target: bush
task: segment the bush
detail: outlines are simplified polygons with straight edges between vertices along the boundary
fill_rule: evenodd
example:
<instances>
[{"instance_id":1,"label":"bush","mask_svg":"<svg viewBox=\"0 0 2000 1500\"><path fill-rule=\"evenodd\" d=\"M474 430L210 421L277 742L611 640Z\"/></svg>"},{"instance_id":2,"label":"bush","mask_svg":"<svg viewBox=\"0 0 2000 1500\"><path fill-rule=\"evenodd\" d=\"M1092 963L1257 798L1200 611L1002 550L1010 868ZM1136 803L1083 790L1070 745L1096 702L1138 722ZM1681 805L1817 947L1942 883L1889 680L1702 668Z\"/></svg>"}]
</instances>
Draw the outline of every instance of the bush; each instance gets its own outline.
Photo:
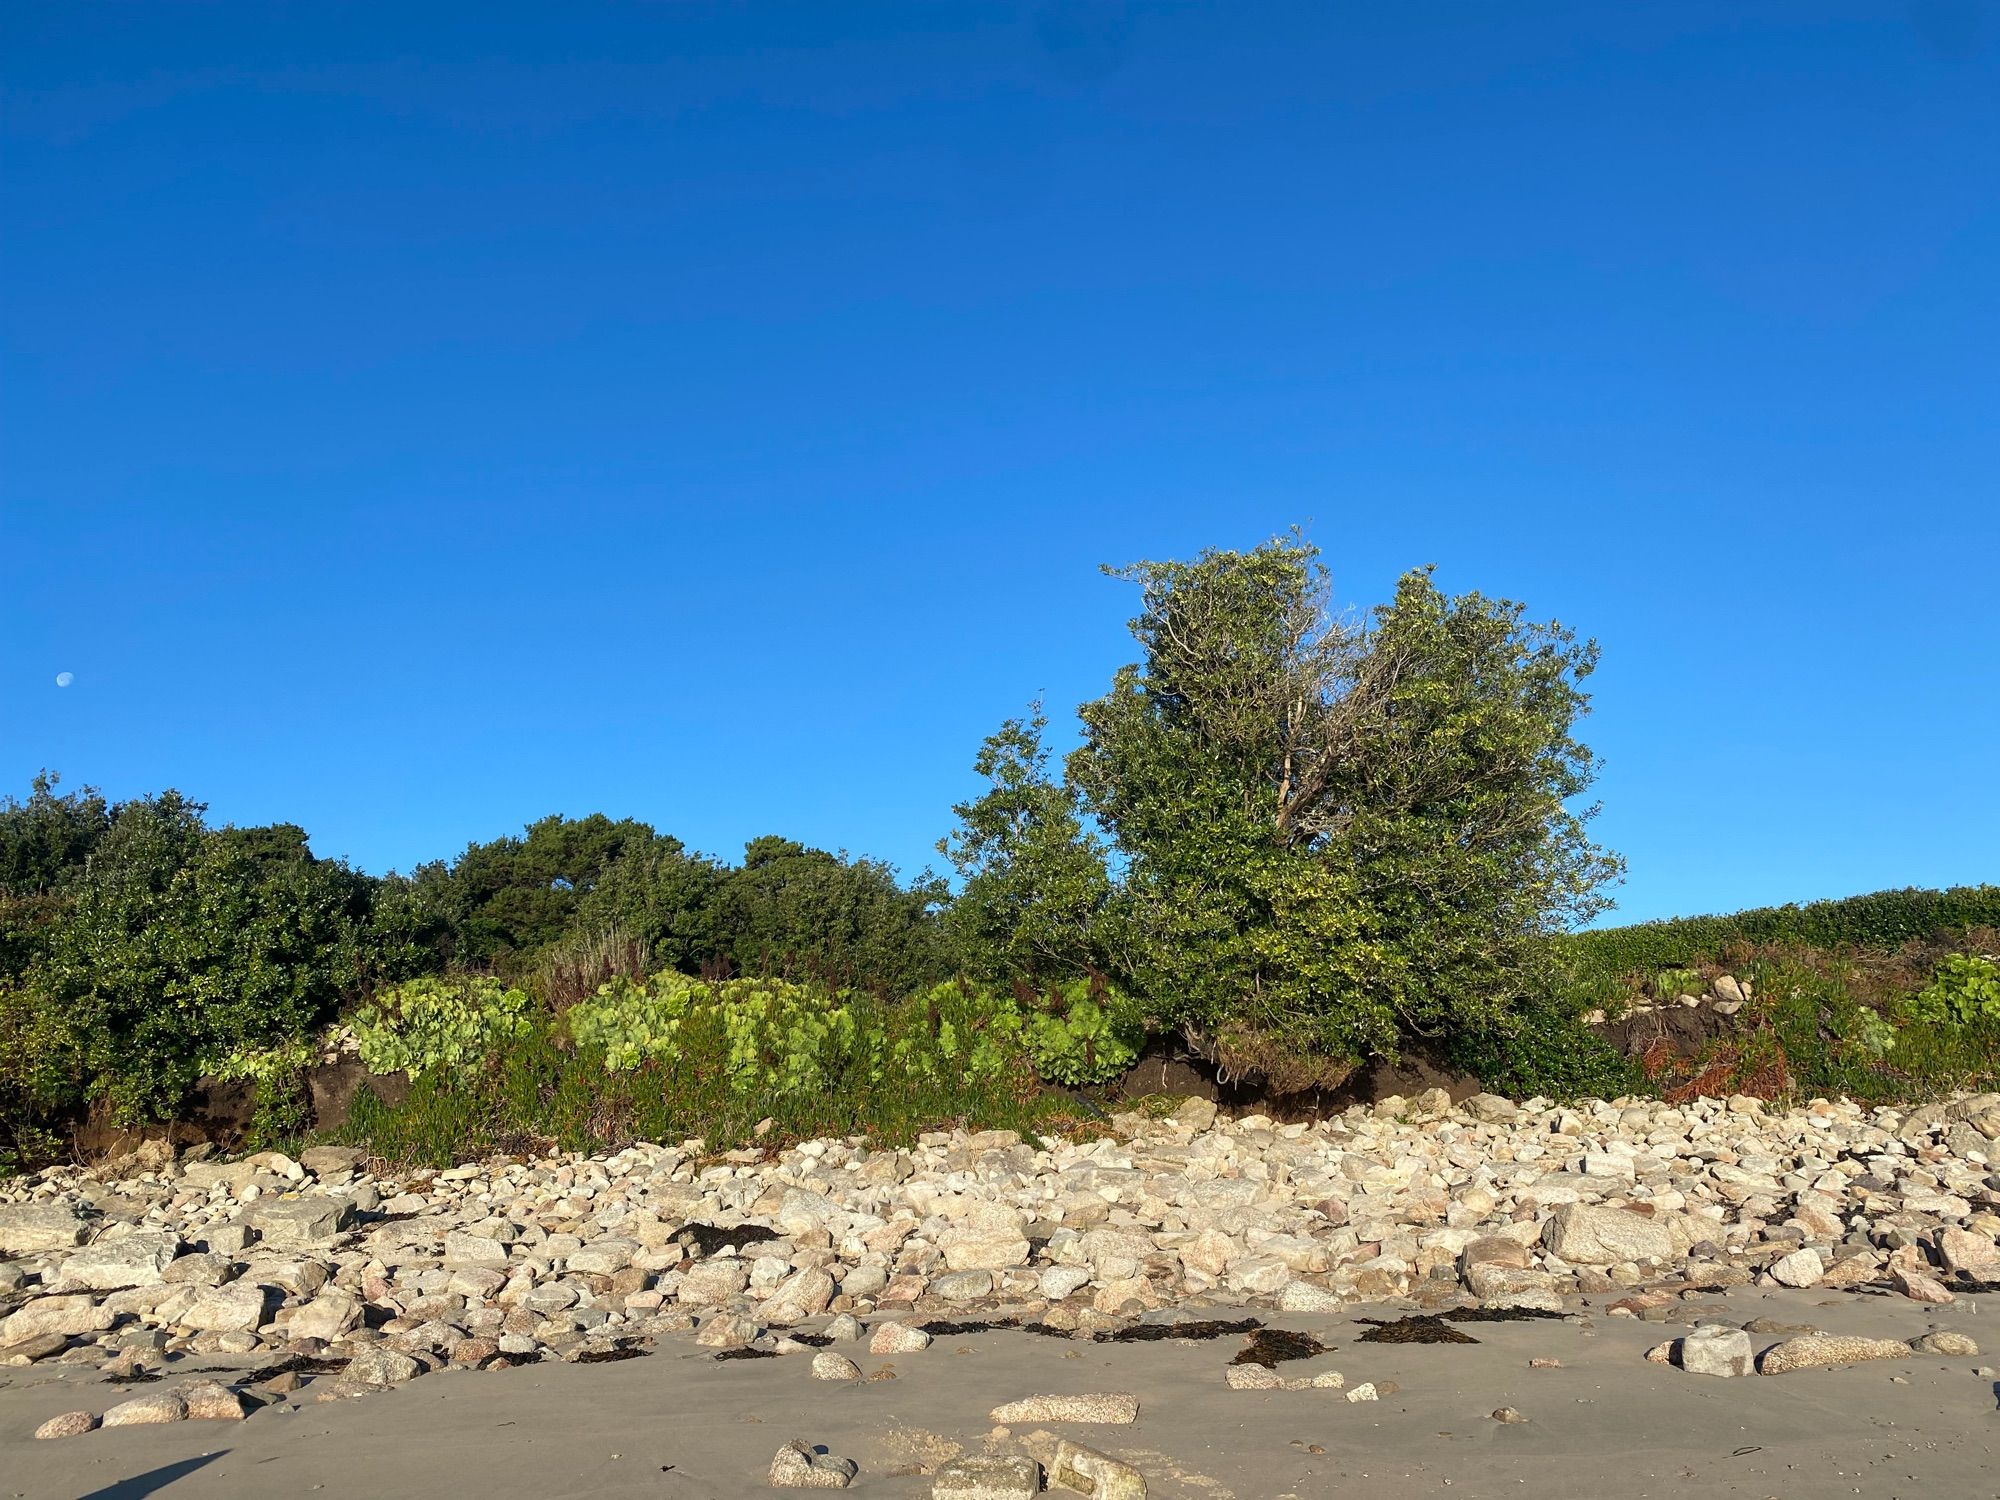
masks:
<instances>
[{"instance_id":1,"label":"bush","mask_svg":"<svg viewBox=\"0 0 2000 1500\"><path fill-rule=\"evenodd\" d=\"M1505 1023L1457 1038L1447 1050L1454 1064L1478 1076L1484 1089L1517 1099L1544 1096L1563 1101L1588 1097L1612 1098L1639 1091L1645 1084L1638 1067L1582 1022L1579 1006L1544 997L1523 1005Z\"/></svg>"},{"instance_id":2,"label":"bush","mask_svg":"<svg viewBox=\"0 0 2000 1500\"><path fill-rule=\"evenodd\" d=\"M1112 1081L1133 1065L1146 1041L1147 1029L1138 1005L1128 996L1102 981L1078 980L1029 999L1034 1002L1021 1026L1022 1037L1037 1074L1045 1080L1070 1087L1097 1085Z\"/></svg>"},{"instance_id":3,"label":"bush","mask_svg":"<svg viewBox=\"0 0 2000 1500\"><path fill-rule=\"evenodd\" d=\"M1953 936L1978 927L2000 927L2000 884L1936 890L1910 889L1886 891L1839 900L1745 910L1731 915L1705 916L1651 922L1578 933L1561 940L1577 962L1596 975L1618 975L1719 961L1735 945L1774 945L1823 950L1891 950L1908 941Z\"/></svg>"},{"instance_id":4,"label":"bush","mask_svg":"<svg viewBox=\"0 0 2000 1500\"><path fill-rule=\"evenodd\" d=\"M1909 1000L1908 1009L1912 1019L1961 1028L1981 1022L2000 1022L2000 964L1982 955L1954 954L1944 959L1932 983Z\"/></svg>"},{"instance_id":5,"label":"bush","mask_svg":"<svg viewBox=\"0 0 2000 1500\"><path fill-rule=\"evenodd\" d=\"M374 1073L406 1072L413 1080L440 1069L456 1069L480 1062L499 1043L524 1034L528 1030L530 999L526 992L490 977L420 978L392 988L363 1006L348 1023L364 1063Z\"/></svg>"}]
</instances>

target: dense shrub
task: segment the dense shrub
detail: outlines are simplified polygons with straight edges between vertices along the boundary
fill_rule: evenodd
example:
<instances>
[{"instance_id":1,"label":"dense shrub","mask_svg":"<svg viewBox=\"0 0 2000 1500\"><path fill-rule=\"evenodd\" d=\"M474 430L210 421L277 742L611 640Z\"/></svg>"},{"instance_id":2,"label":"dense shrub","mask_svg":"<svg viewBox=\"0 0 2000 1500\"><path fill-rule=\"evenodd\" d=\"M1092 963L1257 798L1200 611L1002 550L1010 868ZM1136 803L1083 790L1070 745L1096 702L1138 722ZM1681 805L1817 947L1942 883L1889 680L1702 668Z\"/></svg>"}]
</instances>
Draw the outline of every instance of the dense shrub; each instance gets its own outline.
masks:
<instances>
[{"instance_id":1,"label":"dense shrub","mask_svg":"<svg viewBox=\"0 0 2000 1500\"><path fill-rule=\"evenodd\" d=\"M1961 933L1975 927L2000 927L2000 884L1934 890L1912 889L1885 891L1839 900L1751 909L1729 915L1691 917L1580 932L1563 940L1578 962L1594 973L1615 975L1719 960L1733 945L1771 945L1828 950L1890 950L1905 942Z\"/></svg>"}]
</instances>

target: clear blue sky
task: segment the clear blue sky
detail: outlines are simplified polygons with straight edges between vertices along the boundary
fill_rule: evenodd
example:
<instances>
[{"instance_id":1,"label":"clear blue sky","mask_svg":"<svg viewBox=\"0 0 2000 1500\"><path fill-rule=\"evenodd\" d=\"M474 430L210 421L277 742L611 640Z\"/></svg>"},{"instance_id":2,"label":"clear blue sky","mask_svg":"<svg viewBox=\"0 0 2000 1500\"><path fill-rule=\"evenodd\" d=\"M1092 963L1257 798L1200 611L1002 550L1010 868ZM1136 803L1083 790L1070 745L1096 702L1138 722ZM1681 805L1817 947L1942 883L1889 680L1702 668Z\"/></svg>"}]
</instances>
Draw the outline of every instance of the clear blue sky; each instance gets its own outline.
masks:
<instances>
[{"instance_id":1,"label":"clear blue sky","mask_svg":"<svg viewBox=\"0 0 2000 1500\"><path fill-rule=\"evenodd\" d=\"M117 4L15 0L0 10L0 787L19 793L43 765L121 796L177 785L230 821L300 821L321 853L402 869L553 811L636 814L724 856L765 831L923 866L984 733L1041 691L1060 727L1128 655L1129 595L1096 565L1255 542L1297 520L1326 551L1344 600L1376 602L1404 567L1434 561L1444 586L1512 595L1602 642L1589 740L1606 757L1600 836L1630 857L1624 917L2000 877L2000 6L1989 0L1872 4L1283 5Z\"/></svg>"}]
</instances>

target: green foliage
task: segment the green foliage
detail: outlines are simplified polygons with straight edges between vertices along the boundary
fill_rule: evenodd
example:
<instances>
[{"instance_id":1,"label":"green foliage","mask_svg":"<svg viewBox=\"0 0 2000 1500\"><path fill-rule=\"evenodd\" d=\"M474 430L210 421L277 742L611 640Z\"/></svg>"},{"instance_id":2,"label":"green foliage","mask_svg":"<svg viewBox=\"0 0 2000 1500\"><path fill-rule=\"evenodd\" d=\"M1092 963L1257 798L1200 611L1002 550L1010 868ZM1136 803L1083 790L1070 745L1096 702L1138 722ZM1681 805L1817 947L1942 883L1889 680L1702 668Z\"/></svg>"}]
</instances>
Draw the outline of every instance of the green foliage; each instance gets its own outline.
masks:
<instances>
[{"instance_id":1,"label":"green foliage","mask_svg":"<svg viewBox=\"0 0 2000 1500\"><path fill-rule=\"evenodd\" d=\"M482 1060L497 1043L526 1033L531 1000L526 992L488 976L416 979L390 989L363 1005L348 1022L364 1063L374 1073L407 1072L413 1080L433 1071L458 1069Z\"/></svg>"},{"instance_id":2,"label":"green foliage","mask_svg":"<svg viewBox=\"0 0 2000 1500\"><path fill-rule=\"evenodd\" d=\"M314 859L296 827L207 830L199 806L172 793L121 805L87 863L66 881L64 917L52 927L32 980L66 1036L62 1052L75 1060L82 1097L106 1100L123 1120L169 1114L208 1066L235 1051L311 1034L359 983L362 967L358 939L366 911L366 887L342 864Z\"/></svg>"},{"instance_id":3,"label":"green foliage","mask_svg":"<svg viewBox=\"0 0 2000 1500\"><path fill-rule=\"evenodd\" d=\"M1670 1000L1689 994L1700 996L1706 992L1708 981L1704 975L1697 970L1675 967L1662 970L1655 974L1651 981L1651 992L1657 999Z\"/></svg>"},{"instance_id":4,"label":"green foliage","mask_svg":"<svg viewBox=\"0 0 2000 1500\"><path fill-rule=\"evenodd\" d=\"M1981 1022L2000 1022L2000 964L1983 955L1953 954L1943 960L1933 981L1909 1000L1908 1009L1912 1019L1961 1028Z\"/></svg>"},{"instance_id":5,"label":"green foliage","mask_svg":"<svg viewBox=\"0 0 2000 1500\"><path fill-rule=\"evenodd\" d=\"M938 1127L1051 1129L1073 1124L1062 1101L1040 1095L1023 1063L1018 1040L995 1036L980 995L951 986L893 1007L861 994L848 1000L804 1042L792 1039L782 1019L803 995L783 983L707 987L684 982L617 999L576 1035L579 1005L560 1019L534 1012L525 1031L496 1043L480 1063L424 1072L401 1105L391 1108L361 1089L340 1137L394 1160L443 1166L484 1152L554 1142L567 1149L600 1149L640 1139L670 1142L697 1135L711 1148L861 1133L891 1145ZM649 1005L676 1022L669 1043L646 1047L639 1033L658 1038L658 1018L635 1030L634 1018ZM600 1036L643 1050L611 1058Z\"/></svg>"},{"instance_id":6,"label":"green foliage","mask_svg":"<svg viewBox=\"0 0 2000 1500\"><path fill-rule=\"evenodd\" d=\"M1045 1080L1071 1087L1098 1085L1115 1079L1135 1063L1148 1033L1139 1006L1128 996L1101 982L1073 981L1049 991L1038 1008L1029 1011L1021 1025L1021 1034L1036 1073Z\"/></svg>"},{"instance_id":7,"label":"green foliage","mask_svg":"<svg viewBox=\"0 0 2000 1500\"><path fill-rule=\"evenodd\" d=\"M1553 931L1594 914L1618 864L1584 838L1584 814L1568 805L1590 785L1595 761L1570 734L1596 654L1557 626L1527 624L1520 606L1474 594L1448 600L1422 571L1407 575L1366 630L1346 628L1327 614L1325 574L1310 546L1284 538L1248 553L1208 552L1192 563L1143 563L1122 574L1142 585L1144 606L1132 627L1144 659L1119 671L1110 694L1082 708L1085 742L1068 760L1069 780L1125 860L1125 879L1102 924L1119 974L1235 1071L1308 1078L1311 1059L1325 1060L1319 1081L1335 1081L1364 1056L1394 1056L1405 1040L1497 1027L1539 974Z\"/></svg>"},{"instance_id":8,"label":"green foliage","mask_svg":"<svg viewBox=\"0 0 2000 1500\"><path fill-rule=\"evenodd\" d=\"M1936 890L1911 889L1884 891L1840 900L1746 910L1730 915L1692 917L1579 932L1562 940L1578 961L1596 973L1623 974L1721 959L1735 945L1779 945L1822 950L1891 951L1904 942L1956 936L1976 927L2000 927L2000 884Z\"/></svg>"},{"instance_id":9,"label":"green foliage","mask_svg":"<svg viewBox=\"0 0 2000 1500\"><path fill-rule=\"evenodd\" d=\"M939 977L941 962L933 910L949 893L927 874L905 889L891 867L878 861L848 858L769 835L749 842L741 865L726 875L721 887L718 926L733 969L746 975L814 982L834 988L865 987L884 995L902 993Z\"/></svg>"},{"instance_id":10,"label":"green foliage","mask_svg":"<svg viewBox=\"0 0 2000 1500\"><path fill-rule=\"evenodd\" d=\"M982 745L974 769L991 784L982 797L956 805L957 831L938 843L965 881L944 917L950 940L966 970L989 982L1071 977L1103 966L1101 922L1112 891L1104 843L1084 829L1073 790L1050 777L1043 737L1047 723L1038 704L1027 719L1010 719Z\"/></svg>"},{"instance_id":11,"label":"green foliage","mask_svg":"<svg viewBox=\"0 0 2000 1500\"><path fill-rule=\"evenodd\" d=\"M1612 1098L1642 1090L1645 1083L1637 1067L1581 1021L1577 1006L1539 997L1524 1004L1496 1025L1455 1038L1448 1050L1455 1064L1477 1075L1485 1089L1519 1100L1541 1095L1561 1101L1589 1097Z\"/></svg>"}]
</instances>

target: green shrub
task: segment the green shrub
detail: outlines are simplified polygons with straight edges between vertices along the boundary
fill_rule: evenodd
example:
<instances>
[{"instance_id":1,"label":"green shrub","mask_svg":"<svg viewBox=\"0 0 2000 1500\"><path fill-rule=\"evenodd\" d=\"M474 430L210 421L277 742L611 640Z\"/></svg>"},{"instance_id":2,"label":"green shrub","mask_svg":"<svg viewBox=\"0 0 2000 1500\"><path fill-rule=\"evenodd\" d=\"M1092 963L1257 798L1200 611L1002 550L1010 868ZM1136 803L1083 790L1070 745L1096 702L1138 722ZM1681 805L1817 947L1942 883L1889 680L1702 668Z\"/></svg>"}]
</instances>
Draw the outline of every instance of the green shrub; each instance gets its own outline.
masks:
<instances>
[{"instance_id":1,"label":"green shrub","mask_svg":"<svg viewBox=\"0 0 2000 1500\"><path fill-rule=\"evenodd\" d=\"M1036 1072L1044 1080L1072 1087L1103 1084L1116 1078L1135 1063L1148 1033L1138 1004L1112 986L1080 979L1049 992L1054 1004L1029 1014L1021 1026L1023 1039Z\"/></svg>"},{"instance_id":2,"label":"green shrub","mask_svg":"<svg viewBox=\"0 0 2000 1500\"><path fill-rule=\"evenodd\" d=\"M1543 998L1529 1001L1513 1013L1507 1023L1455 1039L1446 1050L1454 1064L1478 1076L1484 1089L1520 1100L1540 1095L1563 1101L1587 1097L1612 1098L1640 1090L1645 1084L1639 1068L1582 1021L1580 1007L1575 1003Z\"/></svg>"},{"instance_id":3,"label":"green shrub","mask_svg":"<svg viewBox=\"0 0 2000 1500\"><path fill-rule=\"evenodd\" d=\"M1957 934L1976 927L2000 927L2000 884L1936 890L1912 889L1885 891L1839 900L1745 910L1731 915L1703 916L1644 923L1576 933L1562 942L1582 966L1596 973L1623 974L1718 961L1733 944L1771 944L1823 950L1893 950L1904 942Z\"/></svg>"},{"instance_id":4,"label":"green shrub","mask_svg":"<svg viewBox=\"0 0 2000 1500\"><path fill-rule=\"evenodd\" d=\"M1954 954L1944 958L1932 983L1909 1000L1907 1009L1913 1019L1961 1028L1981 1021L2000 1021L2000 963L1981 955Z\"/></svg>"},{"instance_id":5,"label":"green shrub","mask_svg":"<svg viewBox=\"0 0 2000 1500\"><path fill-rule=\"evenodd\" d=\"M483 977L419 978L390 989L364 1005L349 1022L363 1061L374 1073L407 1072L413 1080L438 1069L456 1069L480 1061L496 1043L524 1033L531 1001L525 991Z\"/></svg>"}]
</instances>

